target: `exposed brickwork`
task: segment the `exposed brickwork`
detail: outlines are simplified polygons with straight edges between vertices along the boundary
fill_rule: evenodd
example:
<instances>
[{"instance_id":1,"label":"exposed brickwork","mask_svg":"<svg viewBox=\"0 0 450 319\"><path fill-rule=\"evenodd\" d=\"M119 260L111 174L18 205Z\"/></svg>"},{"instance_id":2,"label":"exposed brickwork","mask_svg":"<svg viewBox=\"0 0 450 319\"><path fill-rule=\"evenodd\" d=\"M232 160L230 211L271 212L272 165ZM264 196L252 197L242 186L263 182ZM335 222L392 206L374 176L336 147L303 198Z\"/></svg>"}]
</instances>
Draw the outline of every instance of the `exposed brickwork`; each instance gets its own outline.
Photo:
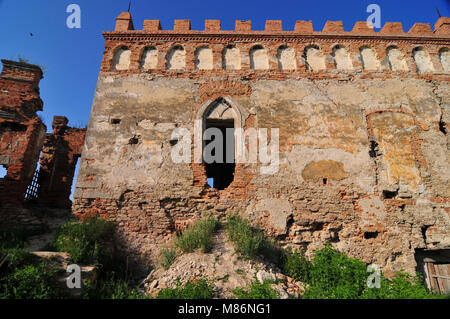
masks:
<instances>
[{"instance_id":1,"label":"exposed brickwork","mask_svg":"<svg viewBox=\"0 0 450 319\"><path fill-rule=\"evenodd\" d=\"M284 244L304 248L309 255L328 241L341 250L368 263L377 263L388 276L401 269L415 273L414 253L419 249L449 249L449 204L447 148L449 138L438 128L450 120L448 110L449 75L445 59L440 54L450 46L447 18L441 18L432 31L430 25L416 24L405 34L401 23L387 23L379 33L368 27L366 22L357 22L351 32L344 32L341 22L328 21L322 31L313 31L312 21L297 21L294 31L283 31L282 21L267 21L265 31L252 31L251 21L237 21L233 31L220 30L220 20L205 21L205 31L191 30L189 20L177 20L174 30L161 30L158 20L144 22L144 30L116 28L115 32L104 32L105 49L89 126L73 203L73 211L80 216L100 215L114 220L118 226L117 242L121 249L142 266L156 261L159 247L192 221L206 214L222 216L230 212L239 213L260 224ZM194 121L203 116L200 112L225 99L230 100L235 128L279 128L280 165L276 174L261 174L262 163L237 164L232 183L222 191L207 186L205 165L197 163L174 164L171 160L171 152L177 143L170 137L174 128L185 128L194 136ZM149 46L156 48L154 68L142 68L142 52ZM128 69L114 71L114 63L130 56ZM198 48L207 48L205 56L197 56ZM118 47L130 50L116 57ZM198 68L198 61L204 59L206 69Z\"/></svg>"},{"instance_id":2,"label":"exposed brickwork","mask_svg":"<svg viewBox=\"0 0 450 319\"><path fill-rule=\"evenodd\" d=\"M36 113L43 110L43 103L39 94L39 82L42 78L42 70L37 66L20 62L2 60L3 68L0 78L0 162L7 170L7 175L0 180L0 227L10 228L21 227L33 229L41 226L37 206L48 207L70 208L71 204L69 197L77 158L81 156L81 152L84 141L85 129L78 129L67 127L68 119L59 115L55 117L53 123L53 134L46 134L46 127ZM41 187L37 193L38 199L33 201L33 208L28 207L30 203L25 203L25 193L31 182L39 160L41 165L38 183Z\"/></svg>"},{"instance_id":3,"label":"exposed brickwork","mask_svg":"<svg viewBox=\"0 0 450 319\"><path fill-rule=\"evenodd\" d=\"M71 204L70 197L72 182L77 161L81 154L86 129L68 128L68 118L61 116L55 116L52 123L53 133L47 134L44 143L40 160L40 175L41 183L39 198L39 203L44 206L63 208L70 208Z\"/></svg>"},{"instance_id":4,"label":"exposed brickwork","mask_svg":"<svg viewBox=\"0 0 450 319\"><path fill-rule=\"evenodd\" d=\"M0 162L7 170L7 175L0 180L0 207L10 206L21 207L23 203L26 189L30 183L35 171L46 128L35 112L42 111L43 103L39 96L39 82L42 77L42 71L38 66L6 60L2 60L3 68L0 78Z\"/></svg>"}]
</instances>

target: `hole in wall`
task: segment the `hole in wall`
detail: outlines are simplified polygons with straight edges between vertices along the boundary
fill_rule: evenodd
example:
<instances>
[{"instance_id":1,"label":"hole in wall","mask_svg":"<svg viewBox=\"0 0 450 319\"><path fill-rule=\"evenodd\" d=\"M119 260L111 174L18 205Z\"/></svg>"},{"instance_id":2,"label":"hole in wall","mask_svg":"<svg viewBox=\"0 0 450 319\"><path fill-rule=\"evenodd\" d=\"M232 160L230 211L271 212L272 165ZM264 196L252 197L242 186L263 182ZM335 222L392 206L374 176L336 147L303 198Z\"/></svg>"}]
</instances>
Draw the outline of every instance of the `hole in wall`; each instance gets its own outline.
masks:
<instances>
[{"instance_id":1,"label":"hole in wall","mask_svg":"<svg viewBox=\"0 0 450 319\"><path fill-rule=\"evenodd\" d=\"M169 143L171 146L175 146L178 142L178 139L171 139L169 142Z\"/></svg>"},{"instance_id":2,"label":"hole in wall","mask_svg":"<svg viewBox=\"0 0 450 319\"><path fill-rule=\"evenodd\" d=\"M376 231L374 232L364 232L364 238L367 239L373 239L377 238L378 234L378 232Z\"/></svg>"},{"instance_id":3,"label":"hole in wall","mask_svg":"<svg viewBox=\"0 0 450 319\"><path fill-rule=\"evenodd\" d=\"M134 137L130 138L129 142L128 143L128 144L133 145L134 145L138 144L139 140L135 135Z\"/></svg>"},{"instance_id":4,"label":"hole in wall","mask_svg":"<svg viewBox=\"0 0 450 319\"><path fill-rule=\"evenodd\" d=\"M383 193L383 198L386 199L391 199L396 197L398 193L398 191L393 191L383 190L382 195Z\"/></svg>"},{"instance_id":5,"label":"hole in wall","mask_svg":"<svg viewBox=\"0 0 450 319\"><path fill-rule=\"evenodd\" d=\"M320 222L313 222L311 228L312 231L320 231L324 229L324 223Z\"/></svg>"},{"instance_id":6,"label":"hole in wall","mask_svg":"<svg viewBox=\"0 0 450 319\"><path fill-rule=\"evenodd\" d=\"M424 225L426 226L422 226L421 229L422 238L423 238L425 244L427 244L427 240L426 233L429 227L431 226L428 225Z\"/></svg>"},{"instance_id":7,"label":"hole in wall","mask_svg":"<svg viewBox=\"0 0 450 319\"><path fill-rule=\"evenodd\" d=\"M447 135L447 130L446 123L441 120L440 119L439 126L439 130L445 135Z\"/></svg>"},{"instance_id":8,"label":"hole in wall","mask_svg":"<svg viewBox=\"0 0 450 319\"><path fill-rule=\"evenodd\" d=\"M7 174L7 167L3 165L0 165L0 178L5 178Z\"/></svg>"},{"instance_id":9,"label":"hole in wall","mask_svg":"<svg viewBox=\"0 0 450 319\"><path fill-rule=\"evenodd\" d=\"M111 124L120 124L121 123L121 119L111 119Z\"/></svg>"},{"instance_id":10,"label":"hole in wall","mask_svg":"<svg viewBox=\"0 0 450 319\"><path fill-rule=\"evenodd\" d=\"M374 141L370 141L370 146L369 155L371 158L375 158L377 155L378 143Z\"/></svg>"},{"instance_id":11,"label":"hole in wall","mask_svg":"<svg viewBox=\"0 0 450 319\"><path fill-rule=\"evenodd\" d=\"M327 178L323 178L322 183L323 181L323 185L327 185L328 181L327 182Z\"/></svg>"},{"instance_id":12,"label":"hole in wall","mask_svg":"<svg viewBox=\"0 0 450 319\"><path fill-rule=\"evenodd\" d=\"M334 242L335 243L340 241L339 235L338 231L332 231L330 234L331 237L330 242Z\"/></svg>"}]
</instances>

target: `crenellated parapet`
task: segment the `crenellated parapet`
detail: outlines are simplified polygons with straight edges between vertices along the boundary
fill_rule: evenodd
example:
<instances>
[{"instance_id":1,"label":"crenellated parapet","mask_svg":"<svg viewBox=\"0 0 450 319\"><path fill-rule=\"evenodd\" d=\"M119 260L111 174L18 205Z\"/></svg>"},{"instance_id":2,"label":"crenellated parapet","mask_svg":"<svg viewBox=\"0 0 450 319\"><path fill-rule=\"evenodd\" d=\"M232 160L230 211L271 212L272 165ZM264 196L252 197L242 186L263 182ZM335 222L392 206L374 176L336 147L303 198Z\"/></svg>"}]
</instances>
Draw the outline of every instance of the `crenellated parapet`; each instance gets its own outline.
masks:
<instances>
[{"instance_id":1,"label":"crenellated parapet","mask_svg":"<svg viewBox=\"0 0 450 319\"><path fill-rule=\"evenodd\" d=\"M115 31L103 33L106 41L101 72L138 73L142 72L181 77L194 77L208 74L227 75L255 75L263 77L297 77L314 75L325 77L347 75L363 72L370 72L375 77L379 74L391 73L402 75L423 77L436 76L447 78L450 71L450 18L442 17L436 23L433 30L429 24L417 23L405 33L401 22L387 22L378 33L365 22L356 22L352 31L344 31L342 21L327 21L322 31L314 31L312 21L297 21L292 31L283 30L282 20L267 20L263 31L252 30L251 20L236 20L235 30L222 30L220 20L206 20L204 30L191 30L190 20L175 20L173 30L163 30L159 20L144 20L143 30L134 30L133 22L130 14L126 12L118 16Z\"/></svg>"}]
</instances>

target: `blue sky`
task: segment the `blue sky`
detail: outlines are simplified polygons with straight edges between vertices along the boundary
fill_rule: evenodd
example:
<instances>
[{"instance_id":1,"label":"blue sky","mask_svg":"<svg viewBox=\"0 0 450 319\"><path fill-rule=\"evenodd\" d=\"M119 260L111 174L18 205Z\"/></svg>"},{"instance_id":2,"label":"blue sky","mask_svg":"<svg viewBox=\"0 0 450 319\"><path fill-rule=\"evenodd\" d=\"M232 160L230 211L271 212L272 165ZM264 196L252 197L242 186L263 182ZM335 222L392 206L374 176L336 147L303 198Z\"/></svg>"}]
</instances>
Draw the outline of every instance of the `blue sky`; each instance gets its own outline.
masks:
<instances>
[{"instance_id":1,"label":"blue sky","mask_svg":"<svg viewBox=\"0 0 450 319\"><path fill-rule=\"evenodd\" d=\"M37 0L0 0L0 57L9 59L21 56L33 63L39 64L45 67L45 73L40 85L44 108L42 114L49 130L54 115L64 115L68 117L71 125L87 125L102 55L104 43L101 32L114 29L115 17L128 8L128 0ZM296 20L313 20L314 30L321 30L327 20L343 20L345 30L351 30L356 21L365 21L368 15L366 8L368 4L375 3L380 4L382 25L387 21L402 22L406 32L416 22L430 23L433 27L438 16L435 8L439 6L442 16L450 16L450 0L377 0L341 0L301 1L267 0L249 1L237 0L219 1L181 0L161 1L133 0L131 10L136 30L142 28L143 19L160 19L164 29L172 29L174 19L190 18L193 29L203 29L205 19L221 19L223 29L234 29L234 19L251 19L253 28L263 30L266 19L281 19L285 28L293 29ZM66 7L73 2L81 7L81 29L70 29L66 27Z\"/></svg>"},{"instance_id":2,"label":"blue sky","mask_svg":"<svg viewBox=\"0 0 450 319\"><path fill-rule=\"evenodd\" d=\"M53 115L63 115L69 118L69 125L82 126L87 125L104 46L104 41L100 32L114 30L115 17L127 9L129 0L0 0L0 58L16 59L20 56L45 67L45 73L40 85L44 108L42 115L50 132ZM221 19L223 29L233 30L235 19L252 20L252 27L257 30L263 30L266 19L281 19L286 30L293 30L296 20L313 20L314 30L320 31L327 20L343 20L345 30L351 30L356 21L365 21L370 13L365 12L368 5L374 3L380 5L382 25L386 22L403 22L404 31L408 31L415 22L430 23L433 27L438 18L436 6L443 16L450 16L450 0L323 0L317 1L255 0L230 0L226 1L200 0L179 0L163 1L133 0L131 10L136 29L142 29L143 19L160 19L163 29L173 29L173 19L191 19L192 28L202 30L206 19ZM81 6L81 29L68 29L65 21L69 15L66 11L67 6L73 3Z\"/></svg>"}]
</instances>

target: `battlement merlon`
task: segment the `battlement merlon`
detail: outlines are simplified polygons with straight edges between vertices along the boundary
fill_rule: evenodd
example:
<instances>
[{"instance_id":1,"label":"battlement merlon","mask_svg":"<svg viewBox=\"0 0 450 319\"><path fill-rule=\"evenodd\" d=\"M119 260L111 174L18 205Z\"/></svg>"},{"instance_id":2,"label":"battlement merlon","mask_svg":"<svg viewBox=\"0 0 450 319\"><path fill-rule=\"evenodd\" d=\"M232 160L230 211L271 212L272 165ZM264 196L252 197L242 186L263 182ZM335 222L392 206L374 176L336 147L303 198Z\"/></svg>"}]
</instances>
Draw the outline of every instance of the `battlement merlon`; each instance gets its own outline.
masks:
<instances>
[{"instance_id":1,"label":"battlement merlon","mask_svg":"<svg viewBox=\"0 0 450 319\"><path fill-rule=\"evenodd\" d=\"M382 29L378 33L368 26L367 22L363 21L356 22L352 31L344 31L343 25L342 21L327 21L322 31L313 31L313 25L312 21L297 21L293 31L289 31L283 30L282 20L266 20L265 26L265 30L252 30L251 25L251 20L235 20L235 30L222 30L220 20L205 20L205 26L204 30L191 30L191 25L190 20L186 19L174 21L174 28L171 30L163 30L161 26L160 20L144 20L143 26L143 30L134 30L132 18L129 12L123 12L116 19L116 26L114 31L107 31L102 33L107 38L122 35L130 35L134 36L145 35L163 34L171 35L180 34L184 36L190 34L198 36L215 34L224 35L245 35L292 36L305 35L322 36L350 37L354 36L361 37L379 37L383 38L390 37L413 38L431 38L435 40L443 39L447 41L450 36L450 17L442 17L436 22L433 30L429 24L423 23L415 23L408 32L405 33L401 22L386 22Z\"/></svg>"}]
</instances>

